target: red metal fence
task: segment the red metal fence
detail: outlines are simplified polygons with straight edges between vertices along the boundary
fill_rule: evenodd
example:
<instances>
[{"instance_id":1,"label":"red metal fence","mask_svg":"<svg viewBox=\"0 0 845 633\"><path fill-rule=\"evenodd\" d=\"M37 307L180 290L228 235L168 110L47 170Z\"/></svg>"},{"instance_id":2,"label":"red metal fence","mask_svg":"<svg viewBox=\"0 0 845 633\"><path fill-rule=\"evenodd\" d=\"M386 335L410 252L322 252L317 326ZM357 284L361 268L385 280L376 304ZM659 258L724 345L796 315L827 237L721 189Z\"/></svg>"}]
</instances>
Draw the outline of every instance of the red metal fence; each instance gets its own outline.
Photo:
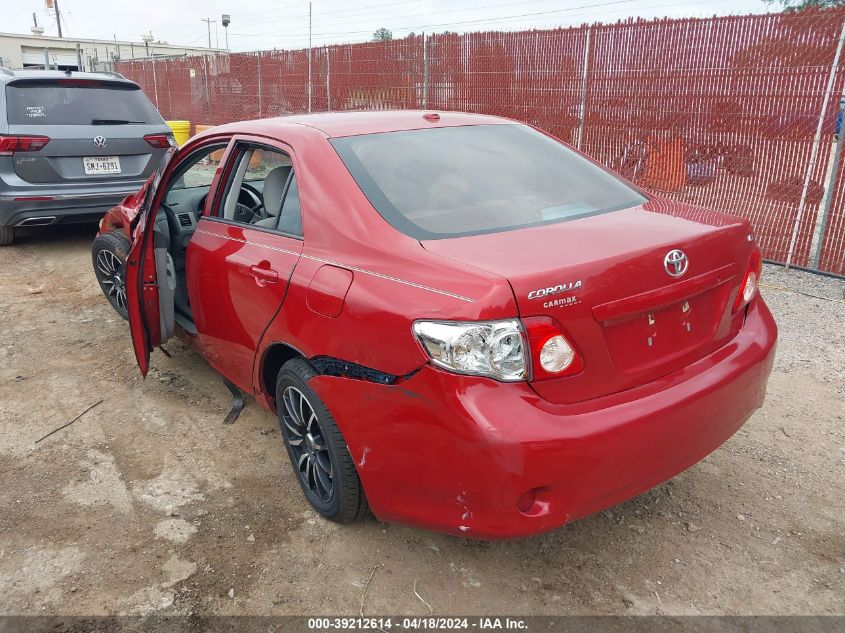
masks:
<instances>
[{"instance_id":1,"label":"red metal fence","mask_svg":"<svg viewBox=\"0 0 845 633\"><path fill-rule=\"evenodd\" d=\"M734 213L751 219L765 258L845 275L845 166L830 177L836 118L845 95L845 54L841 44L845 28L845 8L749 16L630 22L543 31L421 35L393 41L319 47L311 49L119 62L115 69L140 83L166 118L209 124L311 111L408 108L453 109L513 117L548 130L645 187L669 198Z\"/></svg>"}]
</instances>

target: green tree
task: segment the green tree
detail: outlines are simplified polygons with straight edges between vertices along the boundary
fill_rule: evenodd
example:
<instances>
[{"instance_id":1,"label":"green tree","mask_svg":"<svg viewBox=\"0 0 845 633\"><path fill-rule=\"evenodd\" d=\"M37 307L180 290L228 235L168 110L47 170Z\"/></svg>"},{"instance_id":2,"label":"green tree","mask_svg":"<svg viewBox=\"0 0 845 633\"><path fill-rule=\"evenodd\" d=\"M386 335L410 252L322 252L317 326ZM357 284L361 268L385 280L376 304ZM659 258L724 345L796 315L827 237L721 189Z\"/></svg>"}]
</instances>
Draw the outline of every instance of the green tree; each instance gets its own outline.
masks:
<instances>
[{"instance_id":1,"label":"green tree","mask_svg":"<svg viewBox=\"0 0 845 633\"><path fill-rule=\"evenodd\" d=\"M382 27L375 31L373 35L373 41L388 41L393 39L392 32L386 28Z\"/></svg>"},{"instance_id":2,"label":"green tree","mask_svg":"<svg viewBox=\"0 0 845 633\"><path fill-rule=\"evenodd\" d=\"M785 10L790 11L800 10L808 8L828 8L845 6L845 0L764 0L768 4L781 4Z\"/></svg>"}]
</instances>

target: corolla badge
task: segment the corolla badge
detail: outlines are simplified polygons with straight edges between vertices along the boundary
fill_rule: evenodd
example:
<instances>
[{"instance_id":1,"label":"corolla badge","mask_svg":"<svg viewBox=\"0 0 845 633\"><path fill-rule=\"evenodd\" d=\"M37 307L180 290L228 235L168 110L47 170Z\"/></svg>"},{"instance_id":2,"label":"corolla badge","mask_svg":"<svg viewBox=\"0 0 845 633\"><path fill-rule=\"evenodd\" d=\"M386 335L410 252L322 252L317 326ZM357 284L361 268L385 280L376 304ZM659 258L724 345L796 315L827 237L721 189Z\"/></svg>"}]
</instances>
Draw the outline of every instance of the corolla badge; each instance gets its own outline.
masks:
<instances>
[{"instance_id":1,"label":"corolla badge","mask_svg":"<svg viewBox=\"0 0 845 633\"><path fill-rule=\"evenodd\" d=\"M527 294L527 299L534 299L546 297L578 289L582 287L582 283L581 279L576 281L559 284L555 286L533 290Z\"/></svg>"},{"instance_id":2,"label":"corolla badge","mask_svg":"<svg viewBox=\"0 0 845 633\"><path fill-rule=\"evenodd\" d=\"M674 249L669 251L664 258L664 269L671 277L679 277L685 274L689 265L689 260L686 254L681 249Z\"/></svg>"},{"instance_id":3,"label":"corolla badge","mask_svg":"<svg viewBox=\"0 0 845 633\"><path fill-rule=\"evenodd\" d=\"M95 146L100 149L104 149L107 144L107 139L103 136L99 135L94 137L93 142Z\"/></svg>"}]
</instances>

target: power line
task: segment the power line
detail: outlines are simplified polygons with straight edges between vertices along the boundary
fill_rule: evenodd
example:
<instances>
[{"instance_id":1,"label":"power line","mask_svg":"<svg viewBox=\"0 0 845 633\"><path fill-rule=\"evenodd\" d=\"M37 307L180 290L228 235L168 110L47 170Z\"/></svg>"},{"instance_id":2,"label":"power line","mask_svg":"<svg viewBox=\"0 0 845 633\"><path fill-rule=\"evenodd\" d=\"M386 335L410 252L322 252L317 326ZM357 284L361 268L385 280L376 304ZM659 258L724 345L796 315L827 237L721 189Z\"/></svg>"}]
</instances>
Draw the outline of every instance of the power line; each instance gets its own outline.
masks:
<instances>
[{"instance_id":1,"label":"power line","mask_svg":"<svg viewBox=\"0 0 845 633\"><path fill-rule=\"evenodd\" d=\"M650 5L638 8L639 10L656 9L663 9L672 7L691 6L729 2L731 0L696 0L689 2L673 2L669 4L660 4ZM314 35L331 35L370 34L369 30L365 31L358 31L331 33L314 33ZM255 38L277 37L277 33L266 33L264 34L250 34L246 37ZM294 45L288 44L286 50L303 49L307 48L304 40L301 44ZM299 37L288 37L294 41L303 40L308 36L303 32L298 34ZM408 30L424 29L424 25L417 25L412 27L403 27ZM608 11L605 13L619 13L626 10L625 8ZM334 42L334 44L342 44L353 43L350 39L343 42ZM592 10L587 12L573 15L593 15ZM544 18L535 17L524 20L528 22ZM490 18L497 20L507 20L512 19L509 17L503 17L499 18ZM550 26L547 28L561 28L561 24L556 26ZM572 10L584 8L589 7L573 7ZM394 31L403 29L393 28Z\"/></svg>"},{"instance_id":2,"label":"power line","mask_svg":"<svg viewBox=\"0 0 845 633\"><path fill-rule=\"evenodd\" d=\"M74 27L71 31L67 19L65 19L65 28L71 35L76 34L82 32L79 28L78 24L73 13L68 0L63 0L64 4L64 9L63 11L65 15L70 17Z\"/></svg>"},{"instance_id":3,"label":"power line","mask_svg":"<svg viewBox=\"0 0 845 633\"><path fill-rule=\"evenodd\" d=\"M613 5L625 4L636 0L616 0L611 2L605 2L551 11L536 12L482 19L459 21L434 24L422 24L400 27L392 27L392 31L414 31L440 27L449 27L461 25L487 23L493 23L523 18L523 22L528 22L546 19L549 15ZM307 32L301 31L279 31L272 33L231 33L235 37L277 37L281 35L294 36L294 39L303 39L307 36ZM689 2L661 4L639 7L639 10L668 8L673 7L696 5L725 3L731 0L698 0ZM311 34L315 36L334 36L370 34L371 30L365 30L329 32L317 32ZM617 13L626 9L607 10L606 13ZM574 15L586 15L583 13L575 13ZM593 13L588 11L588 15Z\"/></svg>"},{"instance_id":4,"label":"power line","mask_svg":"<svg viewBox=\"0 0 845 633\"><path fill-rule=\"evenodd\" d=\"M385 2L344 9L336 9L325 11L319 11L319 6L314 13L315 16L322 15L329 15L353 13L357 13L363 10L375 8L380 9L396 5L418 4L422 0L400 0L393 2ZM291 7L296 6L303 6L303 2L299 1L283 7L277 7L263 11L254 12L239 14L239 18L268 14L286 10ZM283 19L271 21L283 21L293 17L307 17L307 13L299 14L287 14ZM264 19L259 22L269 22ZM249 24L258 22L245 22Z\"/></svg>"},{"instance_id":5,"label":"power line","mask_svg":"<svg viewBox=\"0 0 845 633\"><path fill-rule=\"evenodd\" d=\"M301 7L303 3L301 1L297 1L281 6L277 6L271 9L261 11L241 13L236 16L239 18L254 16L259 15L265 15L269 13L274 13L280 11L285 11L294 6Z\"/></svg>"},{"instance_id":6,"label":"power line","mask_svg":"<svg viewBox=\"0 0 845 633\"><path fill-rule=\"evenodd\" d=\"M437 15L490 9L508 6L519 5L525 5L524 0L510 0L507 2L492 4L486 4L460 7L439 11ZM321 23L322 27L354 24L366 21L373 22L374 20L372 16L360 17L353 16L353 17L334 22ZM404 18L423 17L431 15L431 11L427 12L414 14L403 14L398 17ZM262 24L264 25L288 20L285 19L281 20L270 20L255 22L249 22L243 23L247 26L254 24ZM396 17L396 15L383 15L381 11L378 11L380 20L391 19ZM400 2L398 3L387 3L380 5L369 5L372 6L386 7L391 5L406 4ZM329 12L322 15L333 15L342 11L336 12ZM623 3L637 1L635 0L619 0ZM568 11L574 9L559 9L558 11ZM459 3L455 2L450 6L454 6ZM420 0L413 0L417 2Z\"/></svg>"},{"instance_id":7,"label":"power line","mask_svg":"<svg viewBox=\"0 0 845 633\"><path fill-rule=\"evenodd\" d=\"M193 44L197 42L202 39L206 38L206 35L207 34L203 33L198 36L192 39L185 41L182 42L181 46L185 46ZM177 46L179 46L178 43Z\"/></svg>"},{"instance_id":8,"label":"power line","mask_svg":"<svg viewBox=\"0 0 845 633\"><path fill-rule=\"evenodd\" d=\"M552 14L564 13L589 8L634 2L637 0L612 0L612 1L595 4L548 11L527 13L489 18L460 21L431 24L426 24L403 27L395 27L391 30L397 30L401 31L454 26L466 24L472 24L494 22L534 16L546 16ZM325 36L326 35L336 35L359 34L372 32L368 28L367 30L313 33L313 35ZM303 33L300 31L278 31L274 33L266 35L299 34ZM240 32L236 35L251 35L253 34Z\"/></svg>"}]
</instances>

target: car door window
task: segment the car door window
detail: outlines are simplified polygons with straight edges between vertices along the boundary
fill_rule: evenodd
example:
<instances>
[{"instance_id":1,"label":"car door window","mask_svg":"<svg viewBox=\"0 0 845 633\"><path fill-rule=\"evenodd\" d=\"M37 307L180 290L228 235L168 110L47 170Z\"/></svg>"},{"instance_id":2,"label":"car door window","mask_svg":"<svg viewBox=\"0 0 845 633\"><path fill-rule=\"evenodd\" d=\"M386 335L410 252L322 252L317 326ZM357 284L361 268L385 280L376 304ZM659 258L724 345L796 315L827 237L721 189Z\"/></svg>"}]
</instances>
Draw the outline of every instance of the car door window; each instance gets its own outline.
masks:
<instances>
[{"instance_id":1,"label":"car door window","mask_svg":"<svg viewBox=\"0 0 845 633\"><path fill-rule=\"evenodd\" d=\"M175 169L167 185L163 199L164 205L170 208L174 213L183 212L189 212L197 219L201 213L212 184L218 165L217 159L225 149L226 144L215 144L198 149L186 156L179 156L180 162Z\"/></svg>"},{"instance_id":2,"label":"car door window","mask_svg":"<svg viewBox=\"0 0 845 633\"><path fill-rule=\"evenodd\" d=\"M300 238L302 233L298 190L293 172L293 166L289 155L279 150L257 145L243 143L236 146L233 156L228 185L224 194L218 215L223 220L267 230L277 230Z\"/></svg>"},{"instance_id":3,"label":"car door window","mask_svg":"<svg viewBox=\"0 0 845 633\"><path fill-rule=\"evenodd\" d=\"M250 182L263 181L269 172L278 167L291 167L291 161L288 155L278 151L271 151L259 149L254 149L248 164L248 168L245 175L245 181Z\"/></svg>"}]
</instances>

